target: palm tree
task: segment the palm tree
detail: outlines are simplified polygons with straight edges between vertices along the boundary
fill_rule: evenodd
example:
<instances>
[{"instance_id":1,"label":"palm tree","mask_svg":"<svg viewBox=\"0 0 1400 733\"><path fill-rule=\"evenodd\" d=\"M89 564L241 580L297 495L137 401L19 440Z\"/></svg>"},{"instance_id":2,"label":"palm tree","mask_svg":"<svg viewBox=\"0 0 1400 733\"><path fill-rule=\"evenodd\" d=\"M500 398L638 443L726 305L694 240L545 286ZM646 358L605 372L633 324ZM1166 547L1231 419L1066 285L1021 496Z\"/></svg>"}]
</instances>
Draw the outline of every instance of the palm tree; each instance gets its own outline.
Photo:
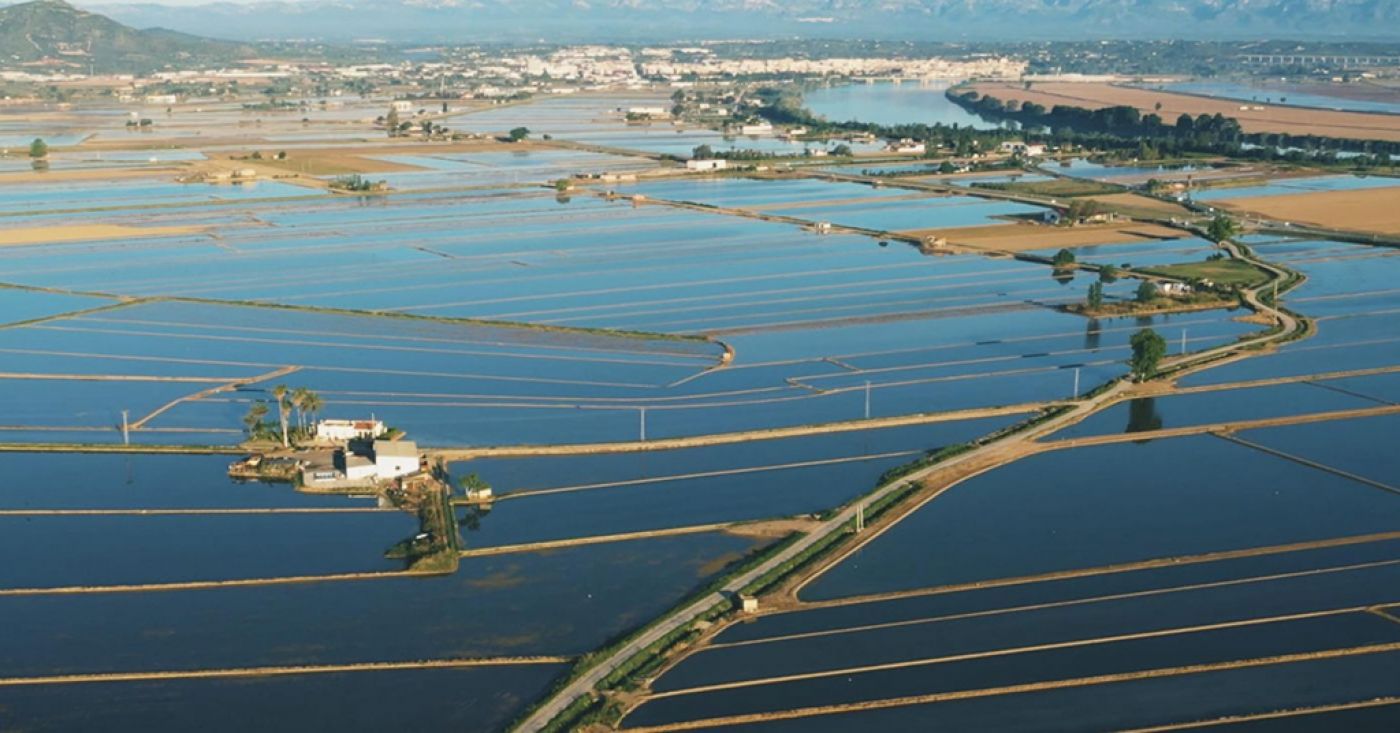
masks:
<instances>
[{"instance_id":1,"label":"palm tree","mask_svg":"<svg viewBox=\"0 0 1400 733\"><path fill-rule=\"evenodd\" d=\"M303 399L303 405L302 409L310 415L313 424L320 410L324 405L322 398L315 392L308 389L305 392Z\"/></svg>"},{"instance_id":2,"label":"palm tree","mask_svg":"<svg viewBox=\"0 0 1400 733\"><path fill-rule=\"evenodd\" d=\"M291 394L290 400L291 404L295 409L297 418L298 430L304 433L306 425L305 419L307 410L306 402L310 392L306 387L297 387Z\"/></svg>"},{"instance_id":3,"label":"palm tree","mask_svg":"<svg viewBox=\"0 0 1400 733\"><path fill-rule=\"evenodd\" d=\"M262 402L254 402L249 408L248 413L243 417L243 422L250 437L257 437L263 423L262 422L268 411L266 404Z\"/></svg>"},{"instance_id":4,"label":"palm tree","mask_svg":"<svg viewBox=\"0 0 1400 733\"><path fill-rule=\"evenodd\" d=\"M289 389L284 385L278 385L273 388L272 393L275 397L278 410L282 444L284 448L290 447L288 432L288 421L290 404L288 399Z\"/></svg>"}]
</instances>

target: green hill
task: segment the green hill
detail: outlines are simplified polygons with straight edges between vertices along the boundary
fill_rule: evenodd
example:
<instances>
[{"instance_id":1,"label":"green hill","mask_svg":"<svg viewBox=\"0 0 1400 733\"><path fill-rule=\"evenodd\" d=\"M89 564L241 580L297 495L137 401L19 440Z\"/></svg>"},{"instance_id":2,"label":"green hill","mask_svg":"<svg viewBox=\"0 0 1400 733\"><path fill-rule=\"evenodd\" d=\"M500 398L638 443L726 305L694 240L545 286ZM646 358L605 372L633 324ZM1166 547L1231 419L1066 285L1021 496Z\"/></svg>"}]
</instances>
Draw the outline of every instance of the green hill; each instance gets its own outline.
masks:
<instances>
[{"instance_id":1,"label":"green hill","mask_svg":"<svg viewBox=\"0 0 1400 733\"><path fill-rule=\"evenodd\" d=\"M253 55L253 49L247 45L198 37L161 29L136 30L101 15L80 10L61 0L35 0L0 9L0 67L9 68L40 65L67 66L75 70L120 71L146 71L230 60Z\"/></svg>"}]
</instances>

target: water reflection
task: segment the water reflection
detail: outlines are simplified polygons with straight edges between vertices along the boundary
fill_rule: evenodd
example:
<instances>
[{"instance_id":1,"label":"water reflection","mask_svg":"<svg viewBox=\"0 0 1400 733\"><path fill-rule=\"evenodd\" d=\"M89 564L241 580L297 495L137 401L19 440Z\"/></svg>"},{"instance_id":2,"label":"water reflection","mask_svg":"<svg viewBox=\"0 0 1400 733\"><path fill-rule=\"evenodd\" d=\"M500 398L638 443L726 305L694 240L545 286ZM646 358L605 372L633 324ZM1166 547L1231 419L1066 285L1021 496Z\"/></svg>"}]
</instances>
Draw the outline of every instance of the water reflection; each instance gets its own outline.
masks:
<instances>
[{"instance_id":1,"label":"water reflection","mask_svg":"<svg viewBox=\"0 0 1400 733\"><path fill-rule=\"evenodd\" d=\"M1084 350L1096 350L1100 347L1100 343L1102 334L1102 327L1100 321L1095 318L1089 318L1086 325L1083 343Z\"/></svg>"},{"instance_id":2,"label":"water reflection","mask_svg":"<svg viewBox=\"0 0 1400 733\"><path fill-rule=\"evenodd\" d=\"M1124 433L1135 433L1159 430L1163 427L1163 421L1157 409L1156 398L1144 398L1134 399L1129 402L1129 419Z\"/></svg>"}]
</instances>

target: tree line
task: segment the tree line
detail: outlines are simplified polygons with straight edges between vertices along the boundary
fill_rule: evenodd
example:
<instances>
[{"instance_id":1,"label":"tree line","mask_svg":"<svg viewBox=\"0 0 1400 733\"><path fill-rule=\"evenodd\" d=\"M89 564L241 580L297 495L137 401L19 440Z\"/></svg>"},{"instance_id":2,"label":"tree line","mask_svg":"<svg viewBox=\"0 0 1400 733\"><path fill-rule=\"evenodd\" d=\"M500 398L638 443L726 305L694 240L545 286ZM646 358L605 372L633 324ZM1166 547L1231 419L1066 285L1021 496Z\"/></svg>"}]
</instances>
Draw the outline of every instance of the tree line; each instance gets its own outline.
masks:
<instances>
[{"instance_id":1,"label":"tree line","mask_svg":"<svg viewBox=\"0 0 1400 733\"><path fill-rule=\"evenodd\" d=\"M1201 152L1256 159L1336 162L1338 152L1352 152L1360 154L1351 161L1359 165L1389 165L1391 156L1400 155L1400 142L1344 139L1313 135L1290 135L1282 133L1245 133L1236 119L1221 114L1192 116L1182 113L1171 125L1155 112L1144 114L1133 106L1114 106L1092 109L1069 105L1055 105L1049 108L1034 102L1005 101L971 91L948 90L948 99L987 119L1015 121L1024 127L1048 131L1050 140L1086 144L1109 149L1139 148L1148 145L1160 155Z\"/></svg>"}]
</instances>

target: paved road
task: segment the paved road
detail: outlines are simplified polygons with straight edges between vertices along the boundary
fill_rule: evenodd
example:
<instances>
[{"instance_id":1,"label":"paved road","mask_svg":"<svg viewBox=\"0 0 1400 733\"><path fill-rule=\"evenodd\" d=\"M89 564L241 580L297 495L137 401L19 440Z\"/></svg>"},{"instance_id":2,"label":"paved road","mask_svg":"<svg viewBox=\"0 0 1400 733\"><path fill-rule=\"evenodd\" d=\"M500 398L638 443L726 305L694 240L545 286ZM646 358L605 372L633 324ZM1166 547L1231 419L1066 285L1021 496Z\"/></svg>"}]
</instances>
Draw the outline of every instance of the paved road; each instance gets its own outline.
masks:
<instances>
[{"instance_id":1,"label":"paved road","mask_svg":"<svg viewBox=\"0 0 1400 733\"><path fill-rule=\"evenodd\" d=\"M542 729L575 700L593 690L597 684L633 656L670 633L689 624L706 611L723 600L726 593L732 594L838 531L844 531L844 525L855 518L859 504L853 504L780 552L725 584L720 592L711 593L683 609L661 620L552 696L515 728L522 733L533 733ZM1015 442L1030 441L1073 423L1118 400L1133 387L1129 381L1120 380L1098 395L1073 404L1070 410L1031 429L989 444L913 473L880 487L866 497L862 504L872 504L898 490L908 482L921 480L936 471L941 471L983 458L994 451L1002 451ZM1245 299L1260 312L1278 319L1284 328L1271 334L1164 361L1163 366L1180 366L1213 358L1223 353L1238 351L1244 346L1271 342L1291 336L1299 327L1299 321L1287 313L1258 301L1256 290L1245 291ZM1282 269L1241 255L1240 251L1232 245L1226 245L1233 255L1257 265L1281 278L1287 275Z\"/></svg>"}]
</instances>

